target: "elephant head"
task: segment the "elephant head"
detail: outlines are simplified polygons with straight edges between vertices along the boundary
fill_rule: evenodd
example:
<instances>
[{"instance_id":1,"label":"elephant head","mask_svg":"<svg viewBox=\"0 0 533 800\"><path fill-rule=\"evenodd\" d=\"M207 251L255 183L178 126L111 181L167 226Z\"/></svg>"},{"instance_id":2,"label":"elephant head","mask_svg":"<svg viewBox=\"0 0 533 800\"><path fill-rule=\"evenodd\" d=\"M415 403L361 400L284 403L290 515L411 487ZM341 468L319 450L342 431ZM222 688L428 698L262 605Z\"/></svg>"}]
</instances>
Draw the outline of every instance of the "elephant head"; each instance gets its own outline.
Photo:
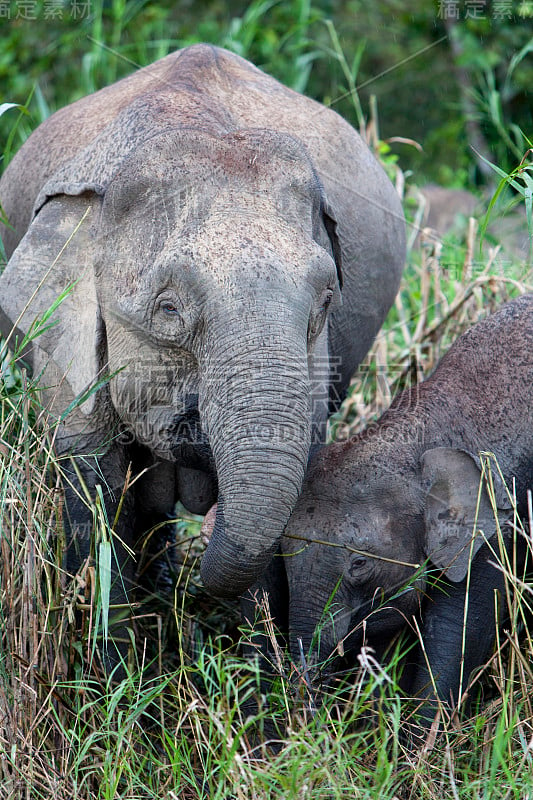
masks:
<instances>
[{"instance_id":1,"label":"elephant head","mask_svg":"<svg viewBox=\"0 0 533 800\"><path fill-rule=\"evenodd\" d=\"M47 387L47 404L62 420L57 446L77 456L107 443L108 476L101 460L98 469L113 490L123 485L125 468L132 453L152 469L152 478L135 483L131 505L166 515L174 507L174 489L190 509L202 514L217 500L216 524L201 568L207 587L221 594L237 594L260 576L279 540L300 489L312 441L323 441L329 399L338 404L390 308L399 284L405 253L404 219L398 194L355 131L332 111L288 89L234 54L208 45L195 45L173 54L60 111L40 125L10 163L0 182L1 203L13 226L6 239L10 253L20 241L0 281L0 322L6 332L14 322L23 335L67 286L71 288L50 320L57 322L33 343L33 366ZM161 461L164 488L156 478L153 457Z\"/></svg>"},{"instance_id":2,"label":"elephant head","mask_svg":"<svg viewBox=\"0 0 533 800\"><path fill-rule=\"evenodd\" d=\"M225 133L183 127L149 134L125 155L103 183L81 179L79 159L42 191L34 220L11 260L2 279L2 310L26 334L36 314L42 314L67 285L71 290L52 317L57 322L40 337L32 355L35 370L45 370L50 406L60 414L103 374L111 375L109 385L86 398L65 425L64 438L76 453L91 439L113 439L121 425L159 457L207 473L218 496L216 523L201 569L206 585L219 594L235 594L248 586L265 567L281 535L301 487L311 442L311 382L328 376L326 316L340 302L340 248L321 184L302 144L286 134L254 129ZM102 142L92 145L102 161ZM83 154L84 163L96 163Z\"/></svg>"},{"instance_id":3,"label":"elephant head","mask_svg":"<svg viewBox=\"0 0 533 800\"><path fill-rule=\"evenodd\" d=\"M316 665L326 663L325 672L333 671L339 653L353 658L365 639L382 653L395 633L408 626L413 616L417 616L427 595L441 590L431 588L439 576L456 585L465 579L473 556L496 532L498 521L482 481L479 456L452 447L433 447L422 452L419 445L403 443L397 430L393 445L365 434L352 443L329 445L316 457L282 541L290 593L290 646L297 655L297 639L302 639ZM493 477L496 500L502 522L510 506L505 487L497 476Z\"/></svg>"}]
</instances>

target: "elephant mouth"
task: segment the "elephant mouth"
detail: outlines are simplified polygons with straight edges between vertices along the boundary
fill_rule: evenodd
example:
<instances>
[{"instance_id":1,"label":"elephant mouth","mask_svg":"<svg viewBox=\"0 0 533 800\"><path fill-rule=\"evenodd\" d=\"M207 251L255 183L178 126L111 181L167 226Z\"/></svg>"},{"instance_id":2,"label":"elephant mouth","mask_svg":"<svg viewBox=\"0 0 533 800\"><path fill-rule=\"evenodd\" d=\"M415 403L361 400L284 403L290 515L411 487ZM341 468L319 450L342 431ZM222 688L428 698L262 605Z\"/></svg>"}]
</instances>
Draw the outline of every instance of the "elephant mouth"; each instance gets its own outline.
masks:
<instances>
[{"instance_id":1,"label":"elephant mouth","mask_svg":"<svg viewBox=\"0 0 533 800\"><path fill-rule=\"evenodd\" d=\"M322 653L325 657L323 675L328 678L335 677L340 677L351 672L358 664L364 665L367 654L371 656L374 651L378 652L391 646L401 632L405 629L408 614L391 604L385 604L371 613L357 612L352 616L347 634L341 640L325 642Z\"/></svg>"},{"instance_id":2,"label":"elephant mouth","mask_svg":"<svg viewBox=\"0 0 533 800\"><path fill-rule=\"evenodd\" d=\"M216 478L216 471L211 450L207 442L196 443L187 441L173 442L170 449L172 460L181 466L199 470L208 474L212 477Z\"/></svg>"},{"instance_id":3,"label":"elephant mouth","mask_svg":"<svg viewBox=\"0 0 533 800\"><path fill-rule=\"evenodd\" d=\"M216 471L214 459L207 437L202 429L198 415L190 415L185 417L180 416L174 420L169 436L172 443L170 448L173 460L183 466L205 472L216 479Z\"/></svg>"},{"instance_id":4,"label":"elephant mouth","mask_svg":"<svg viewBox=\"0 0 533 800\"><path fill-rule=\"evenodd\" d=\"M353 673L353 669L364 662L365 654L380 650L392 642L405 625L405 619L400 610L389 604L370 613L366 610L358 609L352 613L347 609L344 613L349 616L344 625L344 636L326 629L321 629L319 637L316 630L314 634L319 640L308 654L308 665L314 680L319 687L334 679ZM290 648L295 659L301 657L293 641ZM342 623L342 618L337 618L337 624Z\"/></svg>"},{"instance_id":5,"label":"elephant mouth","mask_svg":"<svg viewBox=\"0 0 533 800\"><path fill-rule=\"evenodd\" d=\"M153 408L134 423L126 423L121 435L124 442L135 440L150 447L153 452L163 458L174 462L180 466L200 470L216 480L216 470L213 454L206 435L202 429L198 415L175 415L169 407Z\"/></svg>"}]
</instances>

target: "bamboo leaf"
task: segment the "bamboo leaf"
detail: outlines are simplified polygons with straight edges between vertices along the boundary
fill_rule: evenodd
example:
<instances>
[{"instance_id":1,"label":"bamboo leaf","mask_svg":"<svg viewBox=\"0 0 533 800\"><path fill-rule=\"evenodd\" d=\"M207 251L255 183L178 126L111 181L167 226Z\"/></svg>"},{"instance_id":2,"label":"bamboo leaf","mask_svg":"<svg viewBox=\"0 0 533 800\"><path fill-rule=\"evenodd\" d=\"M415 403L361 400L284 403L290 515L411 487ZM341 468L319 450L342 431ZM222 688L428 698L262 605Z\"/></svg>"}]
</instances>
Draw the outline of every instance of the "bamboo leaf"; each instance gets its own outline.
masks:
<instances>
[{"instance_id":1,"label":"bamboo leaf","mask_svg":"<svg viewBox=\"0 0 533 800\"><path fill-rule=\"evenodd\" d=\"M102 624L104 641L107 646L109 631L109 614L110 602L111 580L111 542L107 539L100 542L98 546L98 575L102 613Z\"/></svg>"}]
</instances>

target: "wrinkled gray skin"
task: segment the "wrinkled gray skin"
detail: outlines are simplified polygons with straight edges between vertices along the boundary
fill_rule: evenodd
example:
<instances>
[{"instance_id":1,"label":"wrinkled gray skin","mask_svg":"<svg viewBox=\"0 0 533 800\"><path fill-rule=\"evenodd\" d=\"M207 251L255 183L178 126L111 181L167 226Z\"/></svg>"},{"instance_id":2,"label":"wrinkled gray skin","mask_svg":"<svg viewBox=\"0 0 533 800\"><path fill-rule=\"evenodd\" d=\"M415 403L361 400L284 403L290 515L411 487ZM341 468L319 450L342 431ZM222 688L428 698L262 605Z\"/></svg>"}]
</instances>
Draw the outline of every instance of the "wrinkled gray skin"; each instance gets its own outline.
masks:
<instances>
[{"instance_id":1,"label":"wrinkled gray skin","mask_svg":"<svg viewBox=\"0 0 533 800\"><path fill-rule=\"evenodd\" d=\"M330 659L323 672L335 672L339 648L353 660L364 640L381 654L394 633L405 627L415 616L419 617L427 656L441 701L456 703L459 696L464 607L471 541L480 479L480 450L494 453L507 483L515 477L519 511L525 513L526 489L533 487L533 294L509 303L461 336L440 362L432 376L410 392L401 393L377 423L352 441L327 445L313 461L281 544L290 592L290 640L294 657L299 661L298 636L306 652L310 651L316 626L322 624L310 659L316 664ZM493 644L496 631L494 589L503 592L503 574L490 563L498 560L495 513L483 488L476 528L485 532L474 539L465 641L463 690L472 670L484 662ZM421 714L430 720L434 714L432 685L424 656L420 655L410 690L426 701ZM494 489L501 523L511 515L509 497L501 480L493 469ZM429 585L427 571L412 581L416 569L393 561L427 565L433 577L441 576L438 587ZM512 550L510 527L503 524L504 542ZM302 540L319 540L343 547L332 547ZM404 593L399 590L411 580L411 588ZM483 542L490 539L495 553ZM328 612L323 611L332 596Z\"/></svg>"},{"instance_id":2,"label":"wrinkled gray skin","mask_svg":"<svg viewBox=\"0 0 533 800\"><path fill-rule=\"evenodd\" d=\"M211 46L197 45L169 56L119 82L56 113L35 131L7 169L0 184L0 201L15 230L3 232L10 261L0 282L4 334L14 322L23 333L67 285L76 283L53 317L59 323L39 338L28 357L35 373L43 372L47 403L57 415L100 377L112 372L113 378L64 419L55 441L59 452L74 454L88 488L107 483L110 520L131 461L134 474L149 469L128 493L118 529L127 544L171 511L179 498L191 512L203 513L218 499L215 528L201 566L205 585L217 595L239 594L261 574L276 547L299 493L312 442L322 439L329 395L333 407L344 394L350 376L368 350L395 296L404 260L404 221L397 193L355 131L333 112L284 87L237 56ZM91 516L70 489L67 512L80 557L87 553Z\"/></svg>"}]
</instances>

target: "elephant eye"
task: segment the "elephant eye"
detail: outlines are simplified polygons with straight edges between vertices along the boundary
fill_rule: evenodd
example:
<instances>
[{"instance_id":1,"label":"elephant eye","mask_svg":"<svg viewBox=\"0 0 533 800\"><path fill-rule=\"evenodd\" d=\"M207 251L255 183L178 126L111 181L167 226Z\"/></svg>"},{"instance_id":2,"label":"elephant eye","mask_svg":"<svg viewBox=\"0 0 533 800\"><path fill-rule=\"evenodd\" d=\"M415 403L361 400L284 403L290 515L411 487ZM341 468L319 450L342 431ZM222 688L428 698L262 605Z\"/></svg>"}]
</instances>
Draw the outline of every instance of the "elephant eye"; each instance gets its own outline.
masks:
<instances>
[{"instance_id":1,"label":"elephant eye","mask_svg":"<svg viewBox=\"0 0 533 800\"><path fill-rule=\"evenodd\" d=\"M176 306L170 301L163 301L160 305L160 309L166 314L170 316L173 315L177 315L179 312Z\"/></svg>"},{"instance_id":2,"label":"elephant eye","mask_svg":"<svg viewBox=\"0 0 533 800\"><path fill-rule=\"evenodd\" d=\"M346 569L346 575L349 580L357 583L360 582L365 582L368 578L368 569L366 569L369 560L365 557L356 555L351 559L349 564Z\"/></svg>"},{"instance_id":3,"label":"elephant eye","mask_svg":"<svg viewBox=\"0 0 533 800\"><path fill-rule=\"evenodd\" d=\"M352 560L349 572L353 577L354 571L363 567L367 563L367 559L363 557L357 557Z\"/></svg>"}]
</instances>

